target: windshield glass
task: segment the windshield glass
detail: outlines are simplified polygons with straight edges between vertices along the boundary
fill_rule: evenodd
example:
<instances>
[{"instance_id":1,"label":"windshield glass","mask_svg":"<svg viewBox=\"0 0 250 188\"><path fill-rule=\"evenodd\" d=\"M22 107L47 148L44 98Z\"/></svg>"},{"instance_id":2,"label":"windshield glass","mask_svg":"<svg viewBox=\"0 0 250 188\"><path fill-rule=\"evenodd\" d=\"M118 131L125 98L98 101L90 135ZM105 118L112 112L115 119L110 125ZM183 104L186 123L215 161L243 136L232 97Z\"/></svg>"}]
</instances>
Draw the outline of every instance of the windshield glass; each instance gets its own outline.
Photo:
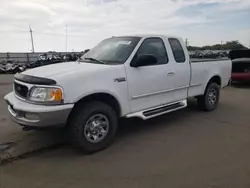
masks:
<instances>
[{"instance_id":1,"label":"windshield glass","mask_svg":"<svg viewBox=\"0 0 250 188\"><path fill-rule=\"evenodd\" d=\"M132 52L139 41L141 37L114 37L103 40L102 42L101 42L87 53L82 56L81 59L85 61L85 60L94 59L105 63L106 64L121 64L125 62L128 58Z\"/></svg>"}]
</instances>

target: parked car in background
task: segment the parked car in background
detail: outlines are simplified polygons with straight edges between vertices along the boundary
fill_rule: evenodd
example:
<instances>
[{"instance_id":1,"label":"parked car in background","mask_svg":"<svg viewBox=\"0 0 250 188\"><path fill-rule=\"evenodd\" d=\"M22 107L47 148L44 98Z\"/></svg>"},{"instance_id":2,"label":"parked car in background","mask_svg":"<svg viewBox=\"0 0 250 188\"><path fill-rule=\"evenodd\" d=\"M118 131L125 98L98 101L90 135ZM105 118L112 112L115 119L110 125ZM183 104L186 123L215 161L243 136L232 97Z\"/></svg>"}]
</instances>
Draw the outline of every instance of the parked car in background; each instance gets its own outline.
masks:
<instances>
[{"instance_id":1,"label":"parked car in background","mask_svg":"<svg viewBox=\"0 0 250 188\"><path fill-rule=\"evenodd\" d=\"M197 50L193 51L189 51L190 57L193 58L217 58L228 57L229 51L230 50Z\"/></svg>"},{"instance_id":2,"label":"parked car in background","mask_svg":"<svg viewBox=\"0 0 250 188\"><path fill-rule=\"evenodd\" d=\"M234 50L236 51L232 51L229 53L231 60L232 58L232 81L235 82L250 82L250 50Z\"/></svg>"},{"instance_id":3,"label":"parked car in background","mask_svg":"<svg viewBox=\"0 0 250 188\"><path fill-rule=\"evenodd\" d=\"M0 62L0 74L13 74L24 71L26 69L30 69L42 66L58 63L71 61L75 61L79 59L85 52L77 52L67 53L63 55L61 54L63 53L50 52L48 53L39 54L36 61L26 62L22 62L24 61L18 62L20 61L10 59L6 60Z\"/></svg>"},{"instance_id":4,"label":"parked car in background","mask_svg":"<svg viewBox=\"0 0 250 188\"><path fill-rule=\"evenodd\" d=\"M8 61L1 62L0 65L0 74L12 74L19 73L25 70L26 67L24 63L20 63L16 61L10 60L6 60Z\"/></svg>"},{"instance_id":5,"label":"parked car in background","mask_svg":"<svg viewBox=\"0 0 250 188\"><path fill-rule=\"evenodd\" d=\"M216 109L219 101L220 91L223 87L227 86L231 76L231 68L232 64L230 59L191 60L183 39L177 37L153 35L141 36L113 37L104 40L84 55L76 62L71 62L49 65L29 70L14 76L14 91L6 95L5 99L8 104L8 110L13 120L23 126L31 128L43 127L60 126L67 128L71 142L76 146L89 153L95 152L105 148L113 141L117 129L119 117L133 118L138 117L144 120L187 107L187 98L193 97L197 99L199 108L206 111L211 111Z\"/></svg>"}]
</instances>

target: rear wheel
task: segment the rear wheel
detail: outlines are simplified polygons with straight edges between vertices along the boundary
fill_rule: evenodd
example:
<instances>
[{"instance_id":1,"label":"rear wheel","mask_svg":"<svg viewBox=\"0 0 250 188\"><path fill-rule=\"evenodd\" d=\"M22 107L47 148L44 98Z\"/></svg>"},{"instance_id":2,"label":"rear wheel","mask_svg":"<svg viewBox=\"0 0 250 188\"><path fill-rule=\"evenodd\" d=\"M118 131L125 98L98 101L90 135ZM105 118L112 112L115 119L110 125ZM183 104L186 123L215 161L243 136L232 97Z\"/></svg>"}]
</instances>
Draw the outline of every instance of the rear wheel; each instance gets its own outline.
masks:
<instances>
[{"instance_id":1,"label":"rear wheel","mask_svg":"<svg viewBox=\"0 0 250 188\"><path fill-rule=\"evenodd\" d=\"M219 101L220 92L220 88L218 84L213 82L211 83L209 83L207 87L203 96L200 96L197 98L198 102L198 107L202 110L208 111L212 111L216 109Z\"/></svg>"},{"instance_id":2,"label":"rear wheel","mask_svg":"<svg viewBox=\"0 0 250 188\"><path fill-rule=\"evenodd\" d=\"M113 108L106 104L102 102L97 101L93 101L82 105L78 105L70 118L68 127L69 129L70 139L73 145L74 145L81 149L86 153L92 153L103 149L107 147L114 139L117 128L117 116Z\"/></svg>"}]
</instances>

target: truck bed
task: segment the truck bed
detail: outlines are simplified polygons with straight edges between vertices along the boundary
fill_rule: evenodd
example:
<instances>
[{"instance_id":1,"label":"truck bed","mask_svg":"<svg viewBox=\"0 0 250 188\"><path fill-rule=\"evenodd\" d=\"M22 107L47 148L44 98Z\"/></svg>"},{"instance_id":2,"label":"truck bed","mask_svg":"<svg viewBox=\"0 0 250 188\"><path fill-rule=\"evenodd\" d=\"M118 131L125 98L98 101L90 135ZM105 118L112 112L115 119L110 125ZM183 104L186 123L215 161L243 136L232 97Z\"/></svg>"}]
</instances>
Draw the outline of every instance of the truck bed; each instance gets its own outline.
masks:
<instances>
[{"instance_id":1,"label":"truck bed","mask_svg":"<svg viewBox=\"0 0 250 188\"><path fill-rule=\"evenodd\" d=\"M231 76L232 63L230 59L222 58L224 59L200 59L194 62L191 59L191 74L190 87L188 95L190 97L201 95L203 95L204 90L205 92L206 84L208 83L209 79L215 76L219 76L221 81L221 87L223 87L227 85ZM201 62L203 63L198 63Z\"/></svg>"}]
</instances>

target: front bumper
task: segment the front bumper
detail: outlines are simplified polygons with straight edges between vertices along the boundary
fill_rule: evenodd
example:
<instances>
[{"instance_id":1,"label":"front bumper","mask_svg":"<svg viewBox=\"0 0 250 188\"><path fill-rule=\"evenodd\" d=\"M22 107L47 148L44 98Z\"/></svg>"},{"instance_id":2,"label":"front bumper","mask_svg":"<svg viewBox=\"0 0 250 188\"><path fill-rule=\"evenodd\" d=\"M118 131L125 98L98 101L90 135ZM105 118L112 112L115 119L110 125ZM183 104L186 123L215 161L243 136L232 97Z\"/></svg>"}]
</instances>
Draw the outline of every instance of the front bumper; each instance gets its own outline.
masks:
<instances>
[{"instance_id":1,"label":"front bumper","mask_svg":"<svg viewBox=\"0 0 250 188\"><path fill-rule=\"evenodd\" d=\"M27 102L19 99L15 96L13 92L12 92L8 94L4 97L4 98L8 105L8 110L11 117L13 121L19 124L24 126L35 127L43 127L58 126L62 126L66 125L67 120L70 113L74 105L73 104L57 105L49 106L33 104Z\"/></svg>"}]
</instances>

